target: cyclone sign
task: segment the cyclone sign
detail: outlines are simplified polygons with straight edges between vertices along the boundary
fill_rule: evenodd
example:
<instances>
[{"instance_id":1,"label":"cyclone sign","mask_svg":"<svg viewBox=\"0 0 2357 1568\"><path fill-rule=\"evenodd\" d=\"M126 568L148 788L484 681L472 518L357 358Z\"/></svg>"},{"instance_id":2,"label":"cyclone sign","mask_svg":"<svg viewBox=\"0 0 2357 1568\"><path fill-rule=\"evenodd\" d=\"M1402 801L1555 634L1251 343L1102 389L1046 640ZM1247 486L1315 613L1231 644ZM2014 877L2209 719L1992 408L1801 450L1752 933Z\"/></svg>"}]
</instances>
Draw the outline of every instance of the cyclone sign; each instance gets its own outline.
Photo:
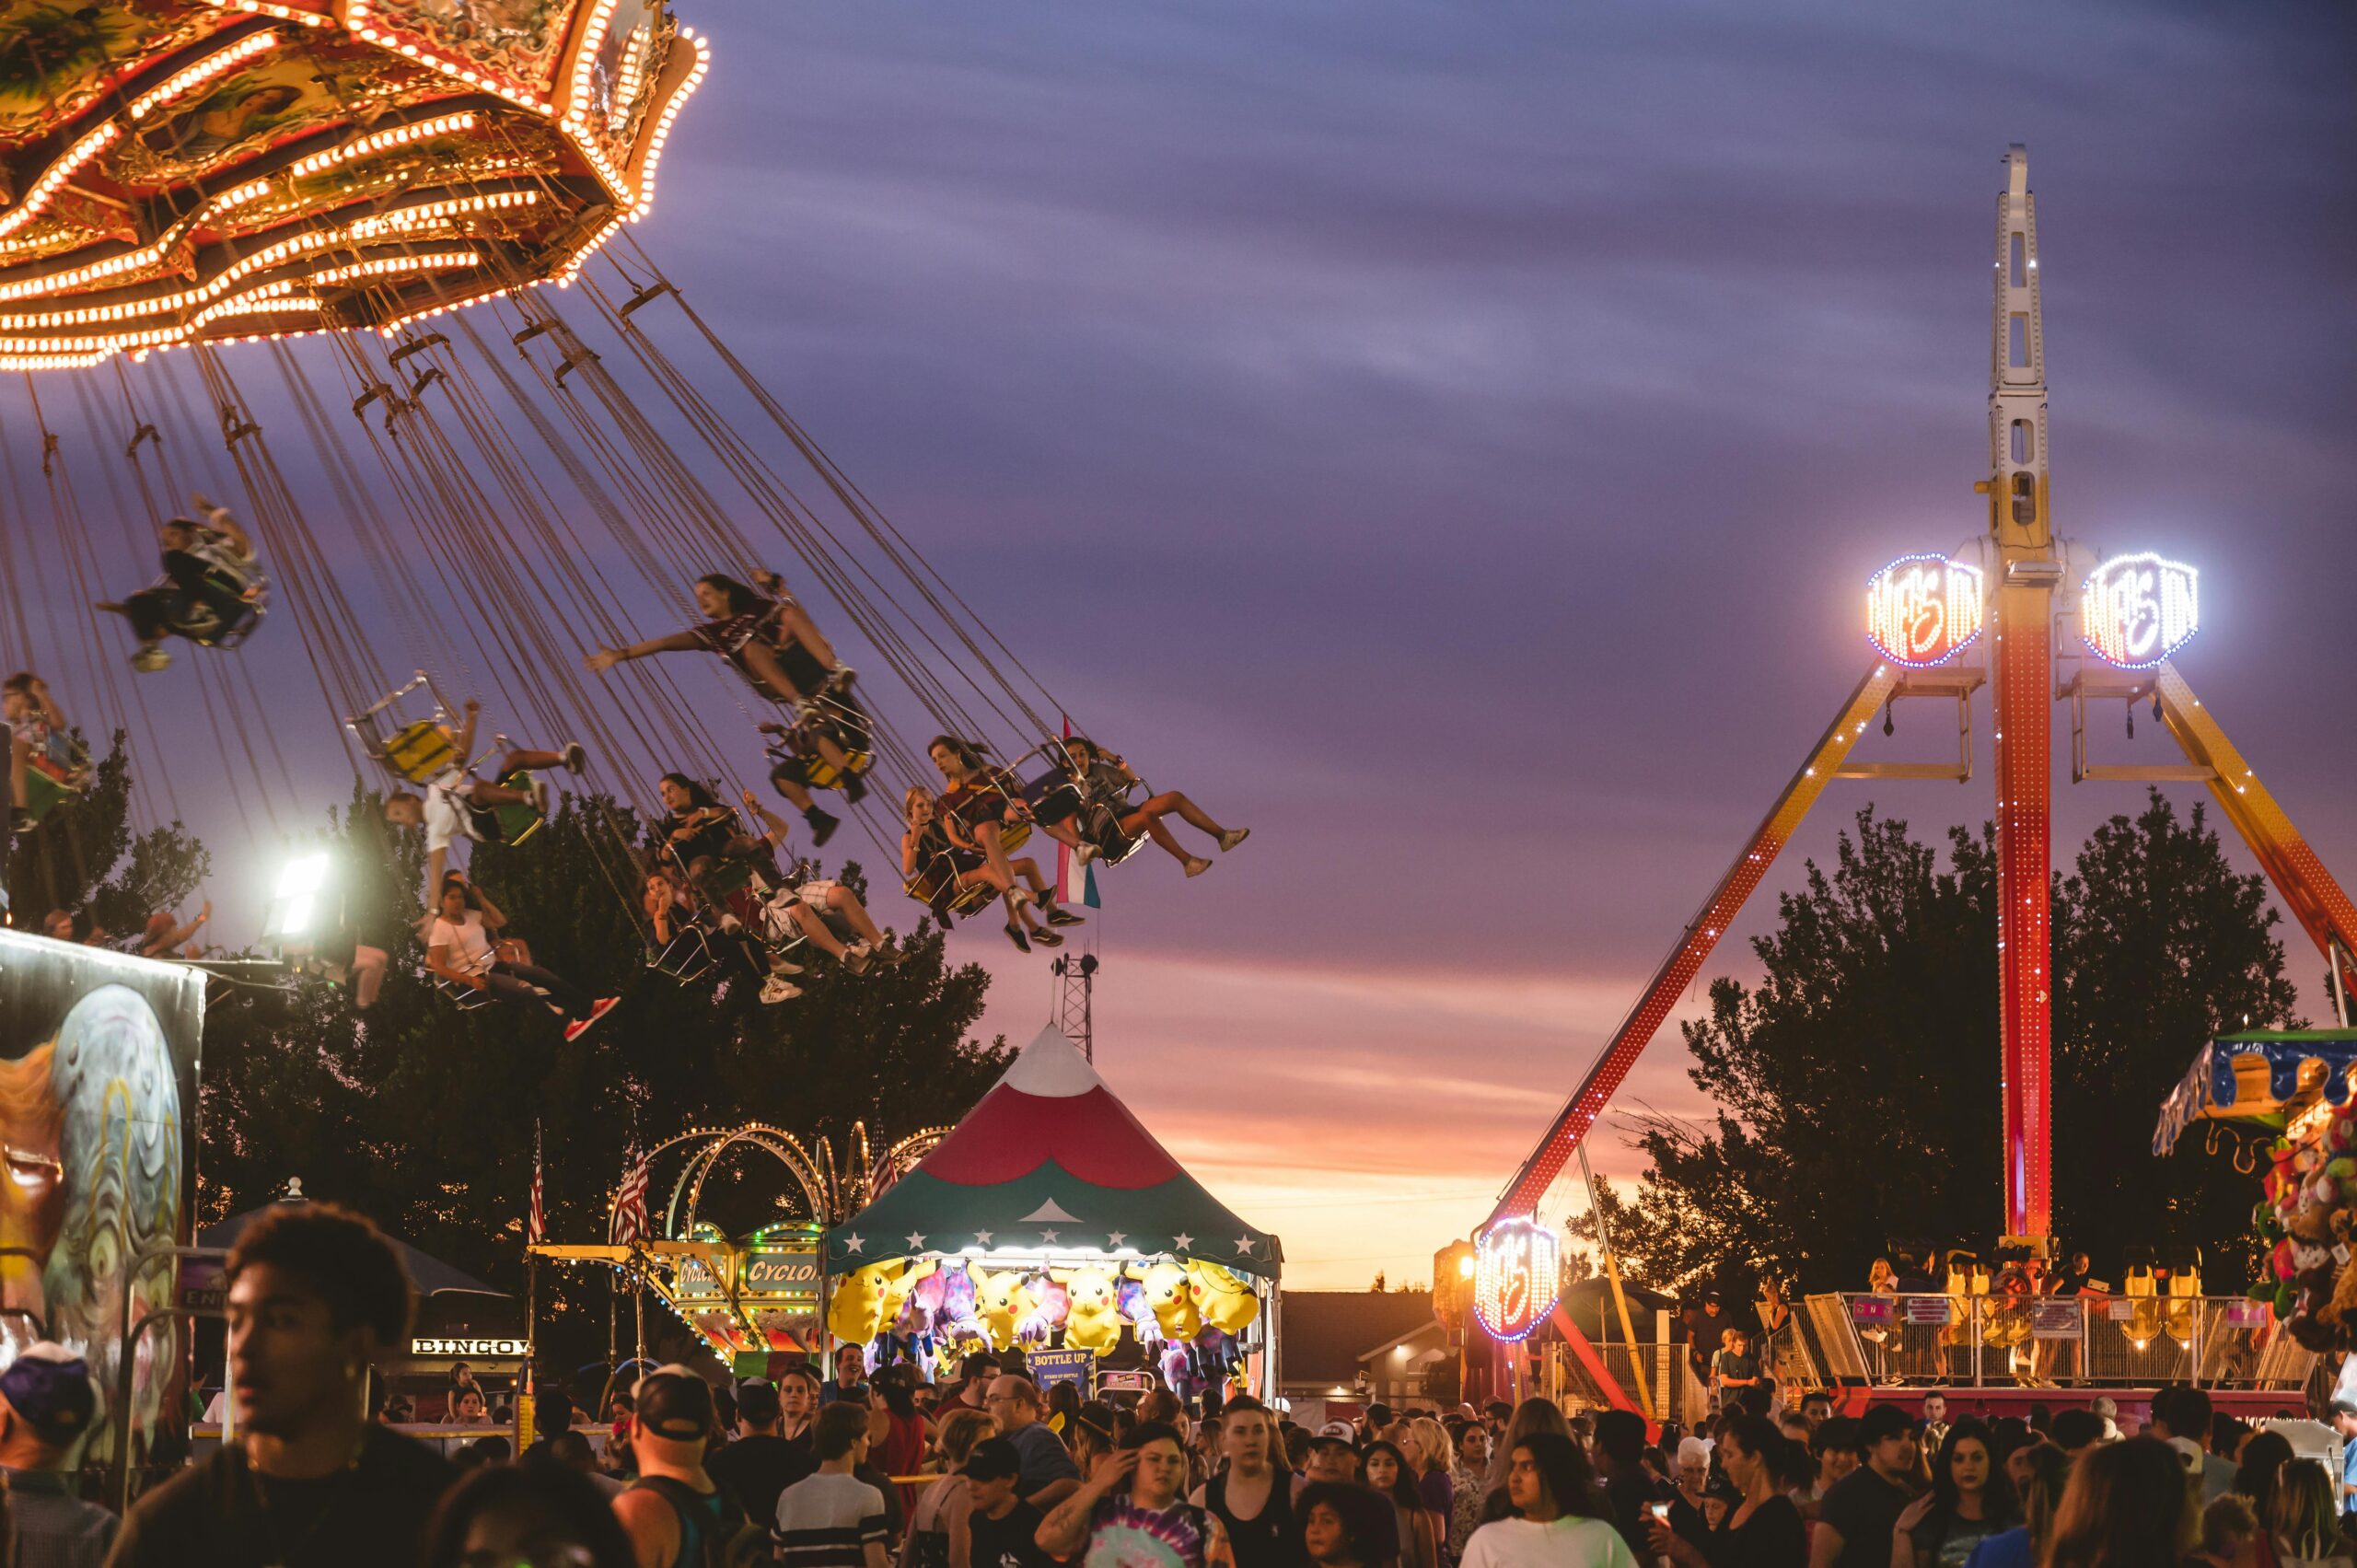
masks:
<instances>
[{"instance_id":1,"label":"cyclone sign","mask_svg":"<svg viewBox=\"0 0 2357 1568\"><path fill-rule=\"evenodd\" d=\"M1982 578L1979 568L1935 554L1901 556L1868 579L1866 617L1869 640L1889 660L1908 668L1929 668L1943 663L1972 644L1980 634L1983 619Z\"/></svg>"},{"instance_id":2,"label":"cyclone sign","mask_svg":"<svg viewBox=\"0 0 2357 1568\"><path fill-rule=\"evenodd\" d=\"M2083 640L2100 659L2119 668L2141 669L2156 666L2183 645L2198 630L2198 574L2193 567L2146 552L2105 562L2087 579L2081 596L2080 618Z\"/></svg>"},{"instance_id":3,"label":"cyclone sign","mask_svg":"<svg viewBox=\"0 0 2357 1568\"><path fill-rule=\"evenodd\" d=\"M1511 1218L1493 1225L1482 1234L1477 1244L1474 1312L1485 1330L1499 1342L1517 1342L1528 1336L1551 1312L1559 1296L1560 1249L1555 1232L1527 1218Z\"/></svg>"}]
</instances>

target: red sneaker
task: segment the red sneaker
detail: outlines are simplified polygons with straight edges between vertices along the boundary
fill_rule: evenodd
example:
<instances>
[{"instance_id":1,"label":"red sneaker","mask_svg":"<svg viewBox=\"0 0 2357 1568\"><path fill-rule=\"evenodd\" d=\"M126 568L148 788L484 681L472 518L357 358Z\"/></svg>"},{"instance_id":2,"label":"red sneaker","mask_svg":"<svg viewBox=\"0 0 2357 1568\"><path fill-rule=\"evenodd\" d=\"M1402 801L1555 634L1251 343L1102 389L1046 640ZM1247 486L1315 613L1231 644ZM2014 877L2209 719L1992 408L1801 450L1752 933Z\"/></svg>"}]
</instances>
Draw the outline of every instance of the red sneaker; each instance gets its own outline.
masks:
<instances>
[{"instance_id":1,"label":"red sneaker","mask_svg":"<svg viewBox=\"0 0 2357 1568\"><path fill-rule=\"evenodd\" d=\"M568 1044L577 1040L619 1004L620 997L610 997L597 1001L588 1017L569 1023L564 1029L564 1039Z\"/></svg>"}]
</instances>

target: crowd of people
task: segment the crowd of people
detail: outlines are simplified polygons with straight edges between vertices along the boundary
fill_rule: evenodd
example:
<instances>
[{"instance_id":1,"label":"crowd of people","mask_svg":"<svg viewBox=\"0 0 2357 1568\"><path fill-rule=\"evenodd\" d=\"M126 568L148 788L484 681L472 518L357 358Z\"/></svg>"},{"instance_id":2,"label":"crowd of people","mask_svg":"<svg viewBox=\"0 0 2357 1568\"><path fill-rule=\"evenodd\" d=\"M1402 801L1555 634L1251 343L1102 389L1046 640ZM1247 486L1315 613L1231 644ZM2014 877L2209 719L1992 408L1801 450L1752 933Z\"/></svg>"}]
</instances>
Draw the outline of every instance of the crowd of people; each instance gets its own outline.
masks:
<instances>
[{"instance_id":1,"label":"crowd of people","mask_svg":"<svg viewBox=\"0 0 2357 1568\"><path fill-rule=\"evenodd\" d=\"M1245 1395L1186 1401L1167 1388L1097 1400L1069 1381L1042 1388L1019 1351L973 1353L930 1383L903 1363L871 1371L862 1346L841 1346L827 1376L807 1361L738 1380L674 1364L648 1368L591 1423L558 1387L532 1394L533 1442L517 1455L504 1436L481 1437L451 1458L396 1428L409 1402L371 1399L374 1365L407 1343L414 1295L397 1249L365 1217L314 1202L271 1214L244 1231L227 1262L227 1400L236 1404L237 1437L144 1493L122 1520L75 1496L69 1466L97 1403L89 1369L59 1346L31 1346L0 1374L0 1463L8 1514L3 1568L2357 1568L2341 1513L2357 1490L2274 1431L2247 1427L2188 1385L2160 1389L2141 1431L2108 1402L1985 1422L1928 1392L1920 1415L1883 1402L1849 1416L1822 1390L1781 1403L1771 1383L1738 1386L1709 1423L1689 1434L1622 1410L1567 1412L1548 1400L1365 1411L1312 1427ZM487 1405L478 1383L454 1370L447 1419L480 1423ZM2357 1404L2333 1411L2343 1435L2357 1440Z\"/></svg>"}]
</instances>

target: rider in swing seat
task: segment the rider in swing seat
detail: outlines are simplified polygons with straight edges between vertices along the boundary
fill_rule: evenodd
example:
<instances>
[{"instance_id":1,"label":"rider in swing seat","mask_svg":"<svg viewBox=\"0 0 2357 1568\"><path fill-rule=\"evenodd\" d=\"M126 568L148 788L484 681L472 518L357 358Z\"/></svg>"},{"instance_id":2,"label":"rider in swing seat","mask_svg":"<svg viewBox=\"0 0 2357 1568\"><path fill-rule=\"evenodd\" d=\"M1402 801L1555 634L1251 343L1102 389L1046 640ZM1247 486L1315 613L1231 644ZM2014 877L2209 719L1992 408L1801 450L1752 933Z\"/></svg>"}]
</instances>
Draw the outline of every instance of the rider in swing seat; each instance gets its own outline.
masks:
<instances>
[{"instance_id":1,"label":"rider in swing seat","mask_svg":"<svg viewBox=\"0 0 2357 1568\"><path fill-rule=\"evenodd\" d=\"M563 978L521 958L502 956L517 947L496 936L507 923L502 912L456 871L441 882L436 912L426 935L427 969L445 982L514 1005L544 1005L565 1019L564 1039L570 1044L619 1004L619 997L595 998Z\"/></svg>"},{"instance_id":2,"label":"rider in swing seat","mask_svg":"<svg viewBox=\"0 0 2357 1568\"><path fill-rule=\"evenodd\" d=\"M232 646L259 621L265 585L260 575L252 540L226 511L200 494L191 497L204 521L175 517L159 528L162 574L155 584L120 602L99 602L97 609L126 617L142 645L130 660L136 670L148 673L167 668L170 657L161 645L168 635L179 635L202 645Z\"/></svg>"},{"instance_id":3,"label":"rider in swing seat","mask_svg":"<svg viewBox=\"0 0 2357 1568\"><path fill-rule=\"evenodd\" d=\"M706 650L726 658L763 697L799 711L798 737L833 772L847 799L855 803L865 792L858 775L864 769L844 748L837 730L850 726L864 733L867 722L847 693L853 672L841 663L830 645L777 574L756 572L756 581L777 597L771 598L723 574L711 574L698 579L694 591L698 609L708 620L695 627L621 647L598 650L586 659L586 668L600 673L619 664L664 652ZM781 791L802 813L817 843L823 843L838 820L809 802L805 773L790 770L786 778L772 774ZM784 726L763 726L783 735Z\"/></svg>"},{"instance_id":4,"label":"rider in swing seat","mask_svg":"<svg viewBox=\"0 0 2357 1568\"><path fill-rule=\"evenodd\" d=\"M453 743L453 765L424 785L424 796L398 790L383 803L384 820L396 827L424 827L428 841L427 889L439 889L450 845L461 837L480 842L500 842L506 836L496 814L500 807L526 806L546 818L552 803L547 784L535 782L528 791L476 777L467 768L482 704L472 698L465 703L465 721ZM562 766L577 774L586 767L586 750L575 741L558 751L511 749L501 755L494 776L504 780L519 772Z\"/></svg>"},{"instance_id":5,"label":"rider in swing seat","mask_svg":"<svg viewBox=\"0 0 2357 1568\"><path fill-rule=\"evenodd\" d=\"M87 758L72 739L67 721L41 676L22 671L0 682L0 721L5 721L9 749L7 832L0 841L29 830L52 805L79 791L87 775Z\"/></svg>"},{"instance_id":6,"label":"rider in swing seat","mask_svg":"<svg viewBox=\"0 0 2357 1568\"><path fill-rule=\"evenodd\" d=\"M767 901L768 910L795 929L816 947L842 963L853 974L862 973L873 963L893 966L904 957L875 922L853 889L838 881L798 873L772 878L777 889ZM761 804L752 790L745 790L742 797L747 807L763 822L766 830L760 843L772 848L784 840L788 824ZM833 929L830 918L843 922L854 939L847 942Z\"/></svg>"}]
</instances>

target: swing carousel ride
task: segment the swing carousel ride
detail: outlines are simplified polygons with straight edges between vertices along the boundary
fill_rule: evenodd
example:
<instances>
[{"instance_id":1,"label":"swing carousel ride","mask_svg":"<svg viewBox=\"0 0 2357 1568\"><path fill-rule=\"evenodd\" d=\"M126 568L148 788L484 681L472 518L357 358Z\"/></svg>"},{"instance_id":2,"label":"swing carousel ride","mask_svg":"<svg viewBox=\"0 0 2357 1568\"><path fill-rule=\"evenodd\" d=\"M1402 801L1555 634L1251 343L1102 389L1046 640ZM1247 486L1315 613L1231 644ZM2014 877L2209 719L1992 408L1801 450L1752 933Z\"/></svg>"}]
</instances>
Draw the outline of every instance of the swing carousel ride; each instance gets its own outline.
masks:
<instances>
[{"instance_id":1,"label":"swing carousel ride","mask_svg":"<svg viewBox=\"0 0 2357 1568\"><path fill-rule=\"evenodd\" d=\"M42 865L46 816L91 773L76 734L126 733L134 832L178 819L209 740L252 846L286 853L318 784L281 733L337 734L353 776L371 788L424 792L430 842L438 790L461 838L517 843L551 810L551 758L588 777L583 809L610 799L685 827L644 861L611 817L600 868L675 980L701 980L749 932L755 977L806 942L853 968L895 956L863 912L774 857L799 811L812 851L847 817L942 921L1003 906L1015 946L1061 944L1058 892L1153 840L1196 875L1212 865L1160 822L1172 811L1226 851L1243 838L1074 734L1066 709L758 379L635 241L674 123L708 70L708 44L649 0L0 0L0 362L22 393L0 412L0 660L46 679L13 695L12 828ZM298 855L270 917L331 903ZM118 603L104 596L155 558L160 538L165 578ZM1057 888L1020 852L1035 831L1055 842ZM915 716L947 743L912 744L889 715ZM496 727L475 748L474 698Z\"/></svg>"}]
</instances>

